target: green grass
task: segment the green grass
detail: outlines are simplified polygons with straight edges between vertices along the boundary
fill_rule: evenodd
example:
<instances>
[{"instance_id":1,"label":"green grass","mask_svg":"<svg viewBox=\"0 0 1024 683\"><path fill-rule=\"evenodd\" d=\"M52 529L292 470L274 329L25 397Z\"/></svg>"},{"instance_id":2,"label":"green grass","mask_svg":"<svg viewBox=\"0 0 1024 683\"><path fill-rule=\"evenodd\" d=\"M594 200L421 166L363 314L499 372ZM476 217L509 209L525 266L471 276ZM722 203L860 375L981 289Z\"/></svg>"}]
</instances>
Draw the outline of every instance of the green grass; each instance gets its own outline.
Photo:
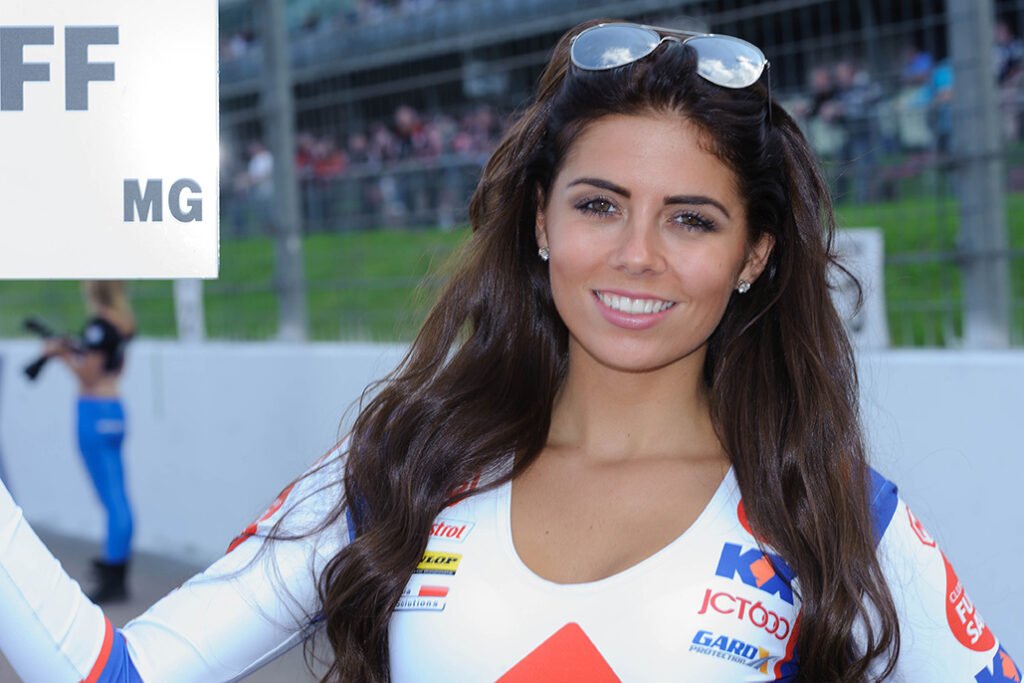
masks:
<instances>
[{"instance_id":1,"label":"green grass","mask_svg":"<svg viewBox=\"0 0 1024 683\"><path fill-rule=\"evenodd\" d=\"M312 235L303 240L310 336L317 340L353 339L381 341L410 339L418 327L440 282L443 265L466 237L467 229L453 230L385 231ZM204 282L204 303L208 337L252 340L273 338L277 330L278 304L274 291L274 245L268 237L221 242L220 278ZM40 316L58 330L75 330L83 321L84 311L78 283L69 281L0 281L0 337L22 336L21 322L28 315ZM175 337L175 326L172 285L169 281L138 281L131 283L131 296L141 335L152 337Z\"/></svg>"},{"instance_id":2,"label":"green grass","mask_svg":"<svg viewBox=\"0 0 1024 683\"><path fill-rule=\"evenodd\" d=\"M839 206L836 217L840 228L878 227L883 229L886 250L885 289L889 326L893 344L900 346L945 346L958 344L963 335L962 296L962 274L954 261L959 225L959 204L947 195L874 204ZM1024 261L1019 257L1010 262L1011 291L1014 308L1011 329L1016 345L1024 342ZM1006 220L1010 249L1024 249L1024 194L1012 194L1007 197Z\"/></svg>"},{"instance_id":3,"label":"green grass","mask_svg":"<svg viewBox=\"0 0 1024 683\"><path fill-rule=\"evenodd\" d=\"M303 240L310 336L316 340L409 340L416 331L443 277L443 265L468 235L466 229L453 230L383 231L312 235ZM892 344L899 346L941 346L955 344L962 334L961 275L948 257L955 250L959 219L957 203L947 197L922 198L838 208L839 227L881 227L885 234L887 260L885 286ZM203 283L207 330L209 337L253 340L273 338L277 327L278 305L274 290L274 246L267 237L222 242L220 279ZM76 281L0 282L0 337L21 336L21 322L26 315L39 315L58 329L75 329L83 320L82 302ZM130 287L141 334L151 337L175 337L172 283L165 281L137 281ZM1024 344L1024 269L1020 258L1012 262L1015 343ZM1007 217L1011 248L1024 249L1024 193L1008 196Z\"/></svg>"}]
</instances>

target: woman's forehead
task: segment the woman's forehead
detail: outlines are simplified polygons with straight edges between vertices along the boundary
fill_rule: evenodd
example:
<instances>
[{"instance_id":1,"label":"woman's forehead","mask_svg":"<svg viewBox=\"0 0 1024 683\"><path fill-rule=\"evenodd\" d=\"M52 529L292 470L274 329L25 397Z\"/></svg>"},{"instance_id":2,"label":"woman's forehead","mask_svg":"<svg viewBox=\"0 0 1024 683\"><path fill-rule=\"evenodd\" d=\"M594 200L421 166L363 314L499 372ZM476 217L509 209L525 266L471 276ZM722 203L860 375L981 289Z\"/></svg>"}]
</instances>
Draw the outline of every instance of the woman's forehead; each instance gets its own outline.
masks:
<instances>
[{"instance_id":1,"label":"woman's forehead","mask_svg":"<svg viewBox=\"0 0 1024 683\"><path fill-rule=\"evenodd\" d=\"M581 130L569 147L559 173L560 183L572 182L567 176L590 172L606 174L630 181L640 189L657 190L662 187L670 195L680 191L679 185L694 186L735 194L738 184L733 170L715 154L708 134L687 118L675 113L646 113L626 115L616 114L604 116L589 123Z\"/></svg>"}]
</instances>

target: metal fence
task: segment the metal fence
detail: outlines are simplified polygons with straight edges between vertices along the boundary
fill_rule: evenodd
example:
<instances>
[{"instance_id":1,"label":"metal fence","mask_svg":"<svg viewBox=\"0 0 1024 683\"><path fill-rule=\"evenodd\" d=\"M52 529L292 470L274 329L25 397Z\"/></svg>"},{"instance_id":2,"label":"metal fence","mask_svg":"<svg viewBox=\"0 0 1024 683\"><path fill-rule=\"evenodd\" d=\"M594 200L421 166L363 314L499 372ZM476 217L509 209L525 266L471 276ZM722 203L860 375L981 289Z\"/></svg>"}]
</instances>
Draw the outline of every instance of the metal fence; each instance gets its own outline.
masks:
<instances>
[{"instance_id":1,"label":"metal fence","mask_svg":"<svg viewBox=\"0 0 1024 683\"><path fill-rule=\"evenodd\" d=\"M261 17L271 0L221 2L222 277L204 284L209 336L254 339L273 337L278 329L281 252L274 249L277 193L270 167L291 156L304 235L305 293L312 338L408 338L443 273L438 267L459 243L466 219L466 205L481 168L512 113L526 100L559 34L583 18L605 16L740 35L760 45L771 60L772 94L800 119L830 179L842 227L881 227L886 243L885 286L891 344L898 346L1001 345L971 335L990 323L993 306L1007 309L1009 342L1024 345L1024 220L1016 209L1024 202L1024 44L1024 0L779 0L764 3L741 0L583 2L579 0L304 0L287 4L288 46L275 56ZM288 72L295 154L272 152L276 132L268 127L268 71L275 61ZM148 334L174 335L168 283L137 283L136 299L147 313L141 327ZM37 306L78 306L73 288L39 284L14 297L40 296ZM987 6L989 39L955 42ZM19 311L7 297L0 307L0 334L11 332ZM987 73L990 101L976 93ZM424 274L427 278L413 305L410 298Z\"/></svg>"}]
</instances>

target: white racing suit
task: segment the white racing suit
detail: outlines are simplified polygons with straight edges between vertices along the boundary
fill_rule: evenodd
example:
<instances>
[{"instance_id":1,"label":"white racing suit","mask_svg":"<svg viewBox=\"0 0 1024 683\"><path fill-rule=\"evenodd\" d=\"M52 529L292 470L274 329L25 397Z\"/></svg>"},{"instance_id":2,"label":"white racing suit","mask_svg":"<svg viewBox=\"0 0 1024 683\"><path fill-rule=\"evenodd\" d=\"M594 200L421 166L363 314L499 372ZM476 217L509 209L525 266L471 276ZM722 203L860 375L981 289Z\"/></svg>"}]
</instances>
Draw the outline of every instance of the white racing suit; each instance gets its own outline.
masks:
<instances>
[{"instance_id":1,"label":"white racing suit","mask_svg":"<svg viewBox=\"0 0 1024 683\"><path fill-rule=\"evenodd\" d=\"M585 681L591 683L684 681L719 682L792 680L799 668L800 601L798 587L782 559L762 551L748 530L735 477L730 471L701 515L686 532L652 556L613 576L584 584L555 584L534 574L517 556L510 529L510 485L473 496L443 511L433 526L427 548L392 616L389 633L392 680L397 683L468 682L532 683ZM27 683L215 682L239 680L315 632L319 620L315 581L325 564L350 539L346 517L327 530L302 540L273 542L258 556L267 529L287 511L286 532L310 527L341 499L341 458L335 453L322 470L285 490L267 513L243 533L225 556L122 628L114 629L98 607L90 603L31 530L6 490L0 484L0 648ZM1022 680L1019 670L983 621L942 552L886 480L873 471L871 499L879 554L899 613L902 647L893 681L979 683Z\"/></svg>"}]
</instances>

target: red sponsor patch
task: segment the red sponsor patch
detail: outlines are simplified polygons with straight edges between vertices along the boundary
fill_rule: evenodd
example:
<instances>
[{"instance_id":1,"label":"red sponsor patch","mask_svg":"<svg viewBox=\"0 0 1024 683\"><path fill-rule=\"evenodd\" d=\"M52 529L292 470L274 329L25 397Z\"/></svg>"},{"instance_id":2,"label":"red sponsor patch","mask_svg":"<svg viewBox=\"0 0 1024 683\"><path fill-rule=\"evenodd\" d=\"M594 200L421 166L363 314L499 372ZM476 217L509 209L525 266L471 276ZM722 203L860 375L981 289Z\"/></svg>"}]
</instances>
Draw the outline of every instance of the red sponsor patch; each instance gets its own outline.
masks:
<instances>
[{"instance_id":1,"label":"red sponsor patch","mask_svg":"<svg viewBox=\"0 0 1024 683\"><path fill-rule=\"evenodd\" d=\"M753 535L745 509L742 500L738 503L737 511L737 515L740 522L743 528L749 533Z\"/></svg>"},{"instance_id":2,"label":"red sponsor patch","mask_svg":"<svg viewBox=\"0 0 1024 683\"><path fill-rule=\"evenodd\" d=\"M925 529L918 518L913 514L909 507L906 507L911 528L922 543L923 544L930 547L936 547L936 543L934 540Z\"/></svg>"},{"instance_id":3,"label":"red sponsor patch","mask_svg":"<svg viewBox=\"0 0 1024 683\"><path fill-rule=\"evenodd\" d=\"M430 537L434 538L462 543L474 526L474 523L460 520L439 518L431 525Z\"/></svg>"},{"instance_id":4,"label":"red sponsor patch","mask_svg":"<svg viewBox=\"0 0 1024 683\"><path fill-rule=\"evenodd\" d=\"M230 553L239 545L246 540L254 535L257 531L258 524L268 519L281 508L285 501L297 482L293 482L282 491L272 503L262 516L244 529L242 533L231 542L226 552Z\"/></svg>"},{"instance_id":5,"label":"red sponsor patch","mask_svg":"<svg viewBox=\"0 0 1024 683\"><path fill-rule=\"evenodd\" d=\"M967 594L947 558L942 554L947 580L946 603L946 612L947 620L953 634L961 644L974 651L987 651L995 645L995 637L984 623L980 615Z\"/></svg>"},{"instance_id":6,"label":"red sponsor patch","mask_svg":"<svg viewBox=\"0 0 1024 683\"><path fill-rule=\"evenodd\" d=\"M460 484L453 489L449 494L449 498L454 498L460 496L473 490L479 485L480 479L480 475L477 475L471 480ZM453 503L447 507L450 507L456 503Z\"/></svg>"},{"instance_id":7,"label":"red sponsor patch","mask_svg":"<svg viewBox=\"0 0 1024 683\"><path fill-rule=\"evenodd\" d=\"M443 586L436 586L424 585L419 587L417 594L418 597L447 597L450 588Z\"/></svg>"},{"instance_id":8,"label":"red sponsor patch","mask_svg":"<svg viewBox=\"0 0 1024 683\"><path fill-rule=\"evenodd\" d=\"M620 679L614 672L593 643L578 624L569 622L525 657L501 677L496 683L529 683L548 682L569 683L622 683Z\"/></svg>"}]
</instances>

